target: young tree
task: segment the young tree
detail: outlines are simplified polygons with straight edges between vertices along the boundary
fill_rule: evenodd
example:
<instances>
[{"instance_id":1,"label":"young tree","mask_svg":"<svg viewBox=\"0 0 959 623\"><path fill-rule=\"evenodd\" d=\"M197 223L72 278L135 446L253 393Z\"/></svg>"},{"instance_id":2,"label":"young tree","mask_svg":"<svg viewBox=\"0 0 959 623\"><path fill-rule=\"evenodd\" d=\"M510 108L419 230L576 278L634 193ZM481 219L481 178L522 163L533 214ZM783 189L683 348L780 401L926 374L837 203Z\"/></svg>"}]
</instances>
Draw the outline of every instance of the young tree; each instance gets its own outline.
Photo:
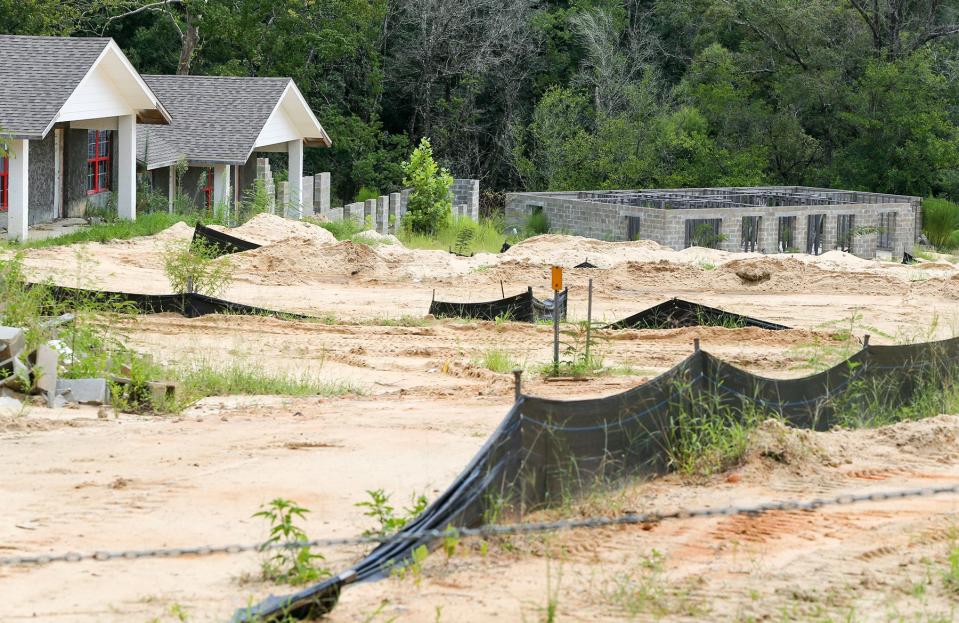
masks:
<instances>
[{"instance_id":1,"label":"young tree","mask_svg":"<svg viewBox=\"0 0 959 623\"><path fill-rule=\"evenodd\" d=\"M429 140L425 136L413 151L409 160L403 163L404 177L403 184L411 189L408 201L407 212L403 219L404 225L415 233L433 234L451 219L451 193L452 177L445 168L440 168L434 160Z\"/></svg>"}]
</instances>

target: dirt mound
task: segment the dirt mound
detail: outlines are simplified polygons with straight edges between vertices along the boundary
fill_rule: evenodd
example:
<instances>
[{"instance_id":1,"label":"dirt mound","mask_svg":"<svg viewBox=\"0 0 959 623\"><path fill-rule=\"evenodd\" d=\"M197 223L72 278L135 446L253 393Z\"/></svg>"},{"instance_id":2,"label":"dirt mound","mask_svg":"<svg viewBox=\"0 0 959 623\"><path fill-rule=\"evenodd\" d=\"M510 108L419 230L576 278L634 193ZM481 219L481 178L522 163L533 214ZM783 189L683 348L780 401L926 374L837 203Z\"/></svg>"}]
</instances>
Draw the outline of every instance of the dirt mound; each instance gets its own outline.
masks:
<instances>
[{"instance_id":1,"label":"dirt mound","mask_svg":"<svg viewBox=\"0 0 959 623\"><path fill-rule=\"evenodd\" d=\"M290 238L306 239L319 244L335 244L336 240L332 233L319 226L306 222L288 219L268 213L260 213L243 225L233 228L219 228L224 232L241 239L263 245L274 243Z\"/></svg>"},{"instance_id":2,"label":"dirt mound","mask_svg":"<svg viewBox=\"0 0 959 623\"><path fill-rule=\"evenodd\" d=\"M237 279L264 285L294 285L321 282L333 277L371 277L382 276L386 271L385 261L367 245L344 241L330 245L306 238L290 238L280 242L222 258L232 264Z\"/></svg>"},{"instance_id":3,"label":"dirt mound","mask_svg":"<svg viewBox=\"0 0 959 623\"><path fill-rule=\"evenodd\" d=\"M752 260L750 259L733 260L725 264L724 268L735 273L739 278L748 283L758 283L768 281L771 275L771 268L768 262L763 259Z\"/></svg>"},{"instance_id":4,"label":"dirt mound","mask_svg":"<svg viewBox=\"0 0 959 623\"><path fill-rule=\"evenodd\" d=\"M627 242L609 242L585 237L554 234L545 234L526 239L514 245L500 256L504 259L523 260L533 263L560 265L566 267L572 267L586 260L595 265L602 267L610 267L626 261L641 261L659 259L664 253L675 254L672 250L653 241L643 240Z\"/></svg>"},{"instance_id":5,"label":"dirt mound","mask_svg":"<svg viewBox=\"0 0 959 623\"><path fill-rule=\"evenodd\" d=\"M181 220L173 225L159 232L152 237L153 240L161 242L171 242L192 239L194 228Z\"/></svg>"},{"instance_id":6,"label":"dirt mound","mask_svg":"<svg viewBox=\"0 0 959 623\"><path fill-rule=\"evenodd\" d=\"M766 471L785 469L794 474L807 475L822 472L825 468L837 466L840 462L818 438L820 434L812 430L792 428L775 419L767 419L750 433L745 458L746 468L757 471Z\"/></svg>"},{"instance_id":7,"label":"dirt mound","mask_svg":"<svg viewBox=\"0 0 959 623\"><path fill-rule=\"evenodd\" d=\"M352 236L352 240L355 242L360 242L369 245L380 245L385 244L389 245L396 244L401 244L400 240L395 235L389 234L382 234L373 230L365 230Z\"/></svg>"}]
</instances>

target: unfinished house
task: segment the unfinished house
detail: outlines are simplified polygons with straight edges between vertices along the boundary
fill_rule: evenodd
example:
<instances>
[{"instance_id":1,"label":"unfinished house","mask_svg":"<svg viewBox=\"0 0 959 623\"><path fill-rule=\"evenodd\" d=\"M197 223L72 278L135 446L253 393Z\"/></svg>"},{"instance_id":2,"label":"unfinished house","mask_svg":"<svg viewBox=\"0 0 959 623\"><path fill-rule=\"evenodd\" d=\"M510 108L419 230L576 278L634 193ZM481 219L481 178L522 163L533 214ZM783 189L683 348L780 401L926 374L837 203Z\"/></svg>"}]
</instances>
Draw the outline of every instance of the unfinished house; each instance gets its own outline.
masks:
<instances>
[{"instance_id":1,"label":"unfinished house","mask_svg":"<svg viewBox=\"0 0 959 623\"><path fill-rule=\"evenodd\" d=\"M138 134L137 157L154 190L166 195L171 211L176 195L187 197L197 208L236 204L252 186L257 178L257 154L283 153L286 157L290 179L288 204L293 207L290 216L300 216L305 197L311 206L313 188L303 191L303 147L330 147L331 141L291 78L160 75L144 75L144 80L163 102L172 117L171 125L142 127Z\"/></svg>"},{"instance_id":2,"label":"unfinished house","mask_svg":"<svg viewBox=\"0 0 959 623\"><path fill-rule=\"evenodd\" d=\"M864 258L886 257L899 259L913 248L920 225L920 197L792 186L786 187L714 188L516 193L507 196L506 221L508 226L521 228L533 213L541 212L546 216L551 230L612 241L648 239L677 250L692 246L710 247L730 251L819 254L832 250L845 251Z\"/></svg>"},{"instance_id":3,"label":"unfinished house","mask_svg":"<svg viewBox=\"0 0 959 623\"><path fill-rule=\"evenodd\" d=\"M136 218L135 148L137 129L170 123L170 115L111 38L71 38L0 35L0 136L7 155L0 158L0 224L12 240L26 240L29 226L63 217L82 216L90 210L114 206L120 218Z\"/></svg>"}]
</instances>

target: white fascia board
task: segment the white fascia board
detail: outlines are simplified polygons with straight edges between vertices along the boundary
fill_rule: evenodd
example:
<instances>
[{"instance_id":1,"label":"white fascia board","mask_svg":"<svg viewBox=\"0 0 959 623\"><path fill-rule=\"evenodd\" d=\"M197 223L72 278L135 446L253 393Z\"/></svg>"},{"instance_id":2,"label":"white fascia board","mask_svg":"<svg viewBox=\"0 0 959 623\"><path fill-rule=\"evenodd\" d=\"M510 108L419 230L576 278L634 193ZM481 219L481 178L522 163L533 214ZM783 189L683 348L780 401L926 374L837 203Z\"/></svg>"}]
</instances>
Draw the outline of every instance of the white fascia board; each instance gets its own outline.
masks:
<instances>
[{"instance_id":1,"label":"white fascia board","mask_svg":"<svg viewBox=\"0 0 959 623\"><path fill-rule=\"evenodd\" d=\"M310 139L323 141L327 146L332 145L329 137L310 108L292 78L275 105L246 158L255 151L266 150L287 151L283 149L275 149L275 147L291 140L303 139L309 141ZM268 129L272 130L272 125L280 122L281 115L295 127L295 131L282 134L269 134Z\"/></svg>"},{"instance_id":2,"label":"white fascia board","mask_svg":"<svg viewBox=\"0 0 959 623\"><path fill-rule=\"evenodd\" d=\"M63 120L63 112L71 103L84 86L88 84L97 69L108 56L117 60L127 74L127 78L132 78L139 90L139 94L147 99L150 105L138 109L153 109L158 111L169 124L172 120L168 113L153 92L136 71L117 44L111 39L63 104L44 130L41 139L46 137L55 124ZM116 114L106 114L102 115L91 115L91 118L98 118L116 116ZM137 112L131 106L131 112ZM73 122L78 119L66 119ZM120 90L117 86L114 81L114 87Z\"/></svg>"}]
</instances>

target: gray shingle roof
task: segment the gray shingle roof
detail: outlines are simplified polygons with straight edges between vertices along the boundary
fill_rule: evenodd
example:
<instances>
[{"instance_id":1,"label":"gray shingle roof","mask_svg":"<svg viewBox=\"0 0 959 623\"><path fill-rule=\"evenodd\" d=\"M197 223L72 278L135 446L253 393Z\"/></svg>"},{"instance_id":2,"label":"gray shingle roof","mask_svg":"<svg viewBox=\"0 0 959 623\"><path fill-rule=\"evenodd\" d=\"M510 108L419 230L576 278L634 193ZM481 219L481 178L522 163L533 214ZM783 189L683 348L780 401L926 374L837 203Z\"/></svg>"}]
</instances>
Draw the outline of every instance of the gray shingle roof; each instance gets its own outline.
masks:
<instances>
[{"instance_id":1,"label":"gray shingle roof","mask_svg":"<svg viewBox=\"0 0 959 623\"><path fill-rule=\"evenodd\" d=\"M40 139L63 105L111 40L107 38L76 38L0 35L0 126L5 134L19 138Z\"/></svg>"},{"instance_id":2,"label":"gray shingle roof","mask_svg":"<svg viewBox=\"0 0 959 623\"><path fill-rule=\"evenodd\" d=\"M138 125L138 160L146 163L148 168L170 165L181 156L192 162L231 164L240 165L246 162L260 133L290 82L290 78L202 76L146 75L144 79L173 118L169 126Z\"/></svg>"}]
</instances>

